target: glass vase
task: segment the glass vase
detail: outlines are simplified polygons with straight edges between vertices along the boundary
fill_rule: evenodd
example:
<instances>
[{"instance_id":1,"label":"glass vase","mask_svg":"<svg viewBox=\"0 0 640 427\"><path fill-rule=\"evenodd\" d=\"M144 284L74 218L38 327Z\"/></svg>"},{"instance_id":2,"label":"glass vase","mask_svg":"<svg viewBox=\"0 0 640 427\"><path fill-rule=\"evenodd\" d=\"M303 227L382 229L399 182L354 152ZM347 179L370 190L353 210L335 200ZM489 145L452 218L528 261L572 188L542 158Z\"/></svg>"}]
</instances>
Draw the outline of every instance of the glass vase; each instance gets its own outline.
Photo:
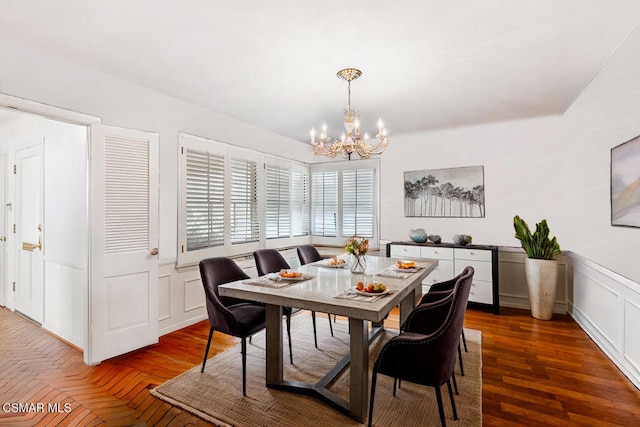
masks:
<instances>
[{"instance_id":1,"label":"glass vase","mask_svg":"<svg viewBox=\"0 0 640 427\"><path fill-rule=\"evenodd\" d=\"M351 254L349 262L349 267L352 273L364 273L366 268L366 259L365 255L359 255Z\"/></svg>"}]
</instances>

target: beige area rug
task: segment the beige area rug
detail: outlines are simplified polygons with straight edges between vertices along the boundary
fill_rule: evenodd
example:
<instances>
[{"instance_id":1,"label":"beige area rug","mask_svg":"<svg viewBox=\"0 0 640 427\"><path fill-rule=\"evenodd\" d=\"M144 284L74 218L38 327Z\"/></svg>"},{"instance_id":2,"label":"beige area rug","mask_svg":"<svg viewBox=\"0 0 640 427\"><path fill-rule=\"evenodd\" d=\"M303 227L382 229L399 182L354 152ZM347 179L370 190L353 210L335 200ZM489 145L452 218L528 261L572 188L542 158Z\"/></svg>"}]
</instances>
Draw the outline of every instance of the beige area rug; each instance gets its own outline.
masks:
<instances>
[{"instance_id":1,"label":"beige area rug","mask_svg":"<svg viewBox=\"0 0 640 427\"><path fill-rule=\"evenodd\" d=\"M358 426L362 425L315 398L289 392L268 389L265 384L265 337L263 331L253 337L252 342L247 344L247 397L242 397L240 344L208 360L204 374L200 372L201 364L150 391L153 395L217 425L224 426ZM329 326L323 314L318 316L318 349L314 348L311 318L303 314L292 318L292 329L294 366L289 363L286 334L284 336L284 379L315 383L348 352L349 337L345 320L334 323L334 337L330 336ZM392 394L392 378L379 374L375 400L373 421L375 426L440 426L434 388L403 382L395 398ZM481 331L465 329L469 353L463 353L465 376L459 376L459 364L456 362L456 376L460 394L455 397L459 420L454 422L446 385L441 386L447 425L459 427L482 425L481 402ZM398 331L386 330L370 344L370 366L374 363L381 348ZM348 393L348 368L332 386L331 390L347 399Z\"/></svg>"}]
</instances>

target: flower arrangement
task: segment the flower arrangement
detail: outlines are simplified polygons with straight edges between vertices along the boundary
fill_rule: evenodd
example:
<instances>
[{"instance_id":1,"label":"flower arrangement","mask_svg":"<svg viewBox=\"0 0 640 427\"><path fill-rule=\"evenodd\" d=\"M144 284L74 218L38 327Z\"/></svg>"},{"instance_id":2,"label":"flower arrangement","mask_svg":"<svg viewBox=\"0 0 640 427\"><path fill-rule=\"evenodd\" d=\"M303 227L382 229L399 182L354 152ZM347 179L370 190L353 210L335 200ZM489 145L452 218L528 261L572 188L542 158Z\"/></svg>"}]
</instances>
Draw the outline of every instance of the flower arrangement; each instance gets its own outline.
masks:
<instances>
[{"instance_id":1,"label":"flower arrangement","mask_svg":"<svg viewBox=\"0 0 640 427\"><path fill-rule=\"evenodd\" d=\"M357 256L365 255L368 251L369 247L369 243L368 239L358 237L354 236L349 239L346 244L345 249L346 252Z\"/></svg>"}]
</instances>

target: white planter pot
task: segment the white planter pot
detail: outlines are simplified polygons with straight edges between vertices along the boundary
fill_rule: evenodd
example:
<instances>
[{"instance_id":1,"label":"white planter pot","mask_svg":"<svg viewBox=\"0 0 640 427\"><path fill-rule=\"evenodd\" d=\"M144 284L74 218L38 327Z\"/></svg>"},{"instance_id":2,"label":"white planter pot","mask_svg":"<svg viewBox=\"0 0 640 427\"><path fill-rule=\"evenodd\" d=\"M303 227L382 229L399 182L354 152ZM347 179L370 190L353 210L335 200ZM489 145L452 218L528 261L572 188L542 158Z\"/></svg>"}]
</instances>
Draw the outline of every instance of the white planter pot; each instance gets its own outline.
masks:
<instances>
[{"instance_id":1,"label":"white planter pot","mask_svg":"<svg viewBox=\"0 0 640 427\"><path fill-rule=\"evenodd\" d=\"M527 258L525 262L525 270L529 294L529 299L531 310L531 315L535 318L543 320L548 320L552 318L555 301L557 284L557 276L558 264L556 260L549 260L533 259Z\"/></svg>"}]
</instances>

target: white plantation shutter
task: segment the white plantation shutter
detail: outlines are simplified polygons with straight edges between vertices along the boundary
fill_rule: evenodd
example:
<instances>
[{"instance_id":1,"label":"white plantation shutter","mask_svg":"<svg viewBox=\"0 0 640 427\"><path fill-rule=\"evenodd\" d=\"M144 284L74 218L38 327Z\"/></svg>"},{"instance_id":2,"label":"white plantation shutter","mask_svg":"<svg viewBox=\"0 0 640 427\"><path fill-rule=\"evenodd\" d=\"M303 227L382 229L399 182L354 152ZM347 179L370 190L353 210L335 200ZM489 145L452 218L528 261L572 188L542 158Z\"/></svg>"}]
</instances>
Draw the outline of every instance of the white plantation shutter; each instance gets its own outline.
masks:
<instances>
[{"instance_id":1,"label":"white plantation shutter","mask_svg":"<svg viewBox=\"0 0 640 427\"><path fill-rule=\"evenodd\" d=\"M231 225L231 244L254 242L259 240L259 227L258 208L257 185L257 162L232 157L231 162L231 211L230 215Z\"/></svg>"},{"instance_id":2,"label":"white plantation shutter","mask_svg":"<svg viewBox=\"0 0 640 427\"><path fill-rule=\"evenodd\" d=\"M186 153L186 241L187 252L217 246L224 245L224 156L187 148Z\"/></svg>"},{"instance_id":3,"label":"white plantation shutter","mask_svg":"<svg viewBox=\"0 0 640 427\"><path fill-rule=\"evenodd\" d=\"M317 171L312 174L312 197L313 227L312 234L319 236L337 237L338 203L338 171Z\"/></svg>"},{"instance_id":4,"label":"white plantation shutter","mask_svg":"<svg viewBox=\"0 0 640 427\"><path fill-rule=\"evenodd\" d=\"M290 177L289 170L276 166L266 165L265 170L265 196L266 228L266 239L289 237L290 233Z\"/></svg>"},{"instance_id":5,"label":"white plantation shutter","mask_svg":"<svg viewBox=\"0 0 640 427\"><path fill-rule=\"evenodd\" d=\"M143 250L147 250L149 246L149 184L149 141L124 138L107 134L105 141L105 254Z\"/></svg>"},{"instance_id":6,"label":"white plantation shutter","mask_svg":"<svg viewBox=\"0 0 640 427\"><path fill-rule=\"evenodd\" d=\"M342 171L342 216L343 220L342 235L344 237L356 236L369 237L373 237L374 233L374 169L359 169L357 170L346 170Z\"/></svg>"},{"instance_id":7,"label":"white plantation shutter","mask_svg":"<svg viewBox=\"0 0 640 427\"><path fill-rule=\"evenodd\" d=\"M293 169L291 176L291 193L292 213L291 224L293 237L309 235L310 231L309 204L310 199L309 176L308 171Z\"/></svg>"}]
</instances>

